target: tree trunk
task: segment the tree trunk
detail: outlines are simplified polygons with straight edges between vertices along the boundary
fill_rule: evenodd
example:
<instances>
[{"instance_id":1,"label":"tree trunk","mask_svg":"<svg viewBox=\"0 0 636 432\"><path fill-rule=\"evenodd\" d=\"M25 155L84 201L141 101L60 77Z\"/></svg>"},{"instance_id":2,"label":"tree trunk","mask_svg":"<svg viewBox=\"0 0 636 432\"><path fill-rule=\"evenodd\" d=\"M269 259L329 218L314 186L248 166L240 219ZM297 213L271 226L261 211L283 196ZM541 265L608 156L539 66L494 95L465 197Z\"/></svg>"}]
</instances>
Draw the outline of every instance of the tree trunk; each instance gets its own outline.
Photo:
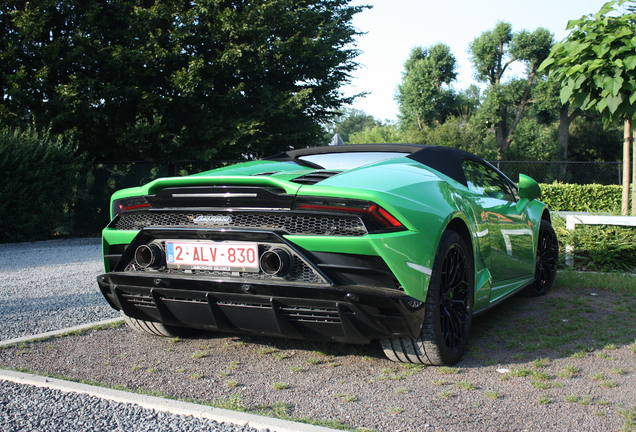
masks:
<instances>
[{"instance_id":1,"label":"tree trunk","mask_svg":"<svg viewBox=\"0 0 636 432\"><path fill-rule=\"evenodd\" d=\"M561 151L561 157L563 161L567 160L569 139L569 128L575 116L569 116L569 111L570 103L566 101L566 104L562 105L559 116L558 139L559 144Z\"/></svg>"},{"instance_id":2,"label":"tree trunk","mask_svg":"<svg viewBox=\"0 0 636 432\"><path fill-rule=\"evenodd\" d=\"M625 127L628 128L629 126L629 139L632 144L632 186L631 184L632 190L632 213L631 211L632 216L636 216L636 168L635 170L636 164L636 141L634 141L633 131L631 123L631 119L627 119Z\"/></svg>"},{"instance_id":3,"label":"tree trunk","mask_svg":"<svg viewBox=\"0 0 636 432\"><path fill-rule=\"evenodd\" d=\"M633 139L632 134L631 119L627 119L625 122L624 131L623 161L623 175L622 196L621 215L628 215L629 208L630 182L631 178L630 171L630 150Z\"/></svg>"},{"instance_id":4,"label":"tree trunk","mask_svg":"<svg viewBox=\"0 0 636 432\"><path fill-rule=\"evenodd\" d=\"M498 151L498 159L501 160L508 149L507 133L506 129L507 117L507 106L502 106L500 110L500 116L501 120L496 126L496 137L499 150Z\"/></svg>"},{"instance_id":5,"label":"tree trunk","mask_svg":"<svg viewBox=\"0 0 636 432\"><path fill-rule=\"evenodd\" d=\"M528 79L528 82L521 101L517 110L515 118L507 134L506 139L506 152L510 145L514 131L518 125L521 120L523 113L528 102L530 97L530 93L539 63L536 61Z\"/></svg>"}]
</instances>

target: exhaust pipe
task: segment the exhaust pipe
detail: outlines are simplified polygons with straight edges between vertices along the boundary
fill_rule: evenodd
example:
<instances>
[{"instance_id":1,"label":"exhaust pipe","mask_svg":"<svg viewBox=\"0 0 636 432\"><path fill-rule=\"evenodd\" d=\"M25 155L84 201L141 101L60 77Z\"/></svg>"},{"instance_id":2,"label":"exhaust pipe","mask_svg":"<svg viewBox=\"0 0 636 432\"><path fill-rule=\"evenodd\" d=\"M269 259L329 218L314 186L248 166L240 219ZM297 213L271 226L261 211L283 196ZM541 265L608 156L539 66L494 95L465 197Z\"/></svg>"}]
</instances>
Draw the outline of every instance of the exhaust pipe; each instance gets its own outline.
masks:
<instances>
[{"instance_id":1,"label":"exhaust pipe","mask_svg":"<svg viewBox=\"0 0 636 432\"><path fill-rule=\"evenodd\" d=\"M135 261L140 267L145 269L149 267L156 268L162 265L163 259L163 250L160 245L156 244L151 244L147 245L142 245L137 248L135 252Z\"/></svg>"},{"instance_id":2,"label":"exhaust pipe","mask_svg":"<svg viewBox=\"0 0 636 432\"><path fill-rule=\"evenodd\" d=\"M267 274L277 276L284 276L288 274L293 266L293 257L286 250L280 249L272 249L262 254L260 258L260 268Z\"/></svg>"}]
</instances>

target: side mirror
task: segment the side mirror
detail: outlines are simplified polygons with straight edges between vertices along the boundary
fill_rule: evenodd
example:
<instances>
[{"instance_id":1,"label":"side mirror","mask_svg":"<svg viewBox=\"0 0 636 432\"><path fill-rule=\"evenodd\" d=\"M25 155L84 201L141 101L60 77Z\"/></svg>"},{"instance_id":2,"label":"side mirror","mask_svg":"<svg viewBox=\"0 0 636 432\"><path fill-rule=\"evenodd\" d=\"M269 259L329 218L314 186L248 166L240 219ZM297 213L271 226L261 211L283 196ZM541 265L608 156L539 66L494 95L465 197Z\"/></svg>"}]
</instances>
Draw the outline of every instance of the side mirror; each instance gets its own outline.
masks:
<instances>
[{"instance_id":1,"label":"side mirror","mask_svg":"<svg viewBox=\"0 0 636 432\"><path fill-rule=\"evenodd\" d=\"M541 189L538 183L530 177L523 174L519 174L519 185L518 183L519 191L519 196L526 199L531 200L539 198L542 194Z\"/></svg>"}]
</instances>

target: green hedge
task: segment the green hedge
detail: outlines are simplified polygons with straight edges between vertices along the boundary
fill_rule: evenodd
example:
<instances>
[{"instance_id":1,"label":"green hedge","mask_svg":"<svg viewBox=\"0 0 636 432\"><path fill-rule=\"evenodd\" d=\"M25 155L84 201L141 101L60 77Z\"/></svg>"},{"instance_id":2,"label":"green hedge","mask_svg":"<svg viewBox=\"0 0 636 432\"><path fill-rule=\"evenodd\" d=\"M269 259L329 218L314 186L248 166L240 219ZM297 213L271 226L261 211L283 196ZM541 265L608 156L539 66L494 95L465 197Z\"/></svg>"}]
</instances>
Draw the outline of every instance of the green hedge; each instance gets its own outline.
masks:
<instances>
[{"instance_id":1,"label":"green hedge","mask_svg":"<svg viewBox=\"0 0 636 432\"><path fill-rule=\"evenodd\" d=\"M567 230L565 218L553 216L552 220L560 245L560 264L564 265L565 255L565 245L574 245L574 268L578 270L636 272L636 228L632 227L609 226L605 225L600 226L580 225L574 230Z\"/></svg>"},{"instance_id":2,"label":"green hedge","mask_svg":"<svg viewBox=\"0 0 636 432\"><path fill-rule=\"evenodd\" d=\"M560 260L562 266L565 256L565 245L573 245L575 253L574 258L574 268L582 270L609 271L623 271L632 272L636 271L636 263L634 259L636 255L636 228L613 226L592 226L582 225L573 230L566 230L565 225L565 218L553 217L552 221L560 244ZM621 208L622 186L618 185L601 185L595 184L583 185L555 183L551 184L541 184L542 194L541 201L547 204L551 211L582 211L594 213L600 213L619 214Z\"/></svg>"},{"instance_id":3,"label":"green hedge","mask_svg":"<svg viewBox=\"0 0 636 432\"><path fill-rule=\"evenodd\" d=\"M0 184L0 243L40 240L50 238L52 234L67 233L71 229L74 197L79 178L85 164L75 156L73 149L66 145L61 138L55 138L31 128L26 130L12 130L0 128L0 169L3 179Z\"/></svg>"},{"instance_id":4,"label":"green hedge","mask_svg":"<svg viewBox=\"0 0 636 432\"><path fill-rule=\"evenodd\" d=\"M602 213L619 214L621 209L622 186L618 185L602 185L596 184L580 185L572 184L554 183L552 184L541 184L542 196L540 200L546 204L551 211L581 211L597 213Z\"/></svg>"}]
</instances>

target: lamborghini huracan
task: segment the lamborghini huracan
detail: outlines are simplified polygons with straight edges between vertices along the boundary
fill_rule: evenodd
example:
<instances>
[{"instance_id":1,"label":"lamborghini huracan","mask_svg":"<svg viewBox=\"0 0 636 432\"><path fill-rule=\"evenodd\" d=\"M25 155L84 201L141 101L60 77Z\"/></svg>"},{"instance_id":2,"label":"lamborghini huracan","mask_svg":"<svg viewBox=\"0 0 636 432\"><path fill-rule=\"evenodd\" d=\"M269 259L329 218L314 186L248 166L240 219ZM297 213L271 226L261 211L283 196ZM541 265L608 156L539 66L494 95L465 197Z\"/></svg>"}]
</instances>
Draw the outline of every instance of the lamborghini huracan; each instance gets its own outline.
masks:
<instances>
[{"instance_id":1,"label":"lamborghini huracan","mask_svg":"<svg viewBox=\"0 0 636 432\"><path fill-rule=\"evenodd\" d=\"M194 329L362 344L378 339L387 357L395 361L434 365L455 364L462 356L470 334L472 318L517 293L534 297L548 292L557 272L558 245L548 209L539 200L542 190L534 180L521 174L517 185L486 161L467 152L447 147L399 144L373 144L318 147L292 150L258 161L250 161L189 176L157 179L143 186L117 191L111 199L111 221L102 233L105 273L97 277L100 289L111 306L120 311L133 329L159 336L174 336Z\"/></svg>"}]
</instances>

